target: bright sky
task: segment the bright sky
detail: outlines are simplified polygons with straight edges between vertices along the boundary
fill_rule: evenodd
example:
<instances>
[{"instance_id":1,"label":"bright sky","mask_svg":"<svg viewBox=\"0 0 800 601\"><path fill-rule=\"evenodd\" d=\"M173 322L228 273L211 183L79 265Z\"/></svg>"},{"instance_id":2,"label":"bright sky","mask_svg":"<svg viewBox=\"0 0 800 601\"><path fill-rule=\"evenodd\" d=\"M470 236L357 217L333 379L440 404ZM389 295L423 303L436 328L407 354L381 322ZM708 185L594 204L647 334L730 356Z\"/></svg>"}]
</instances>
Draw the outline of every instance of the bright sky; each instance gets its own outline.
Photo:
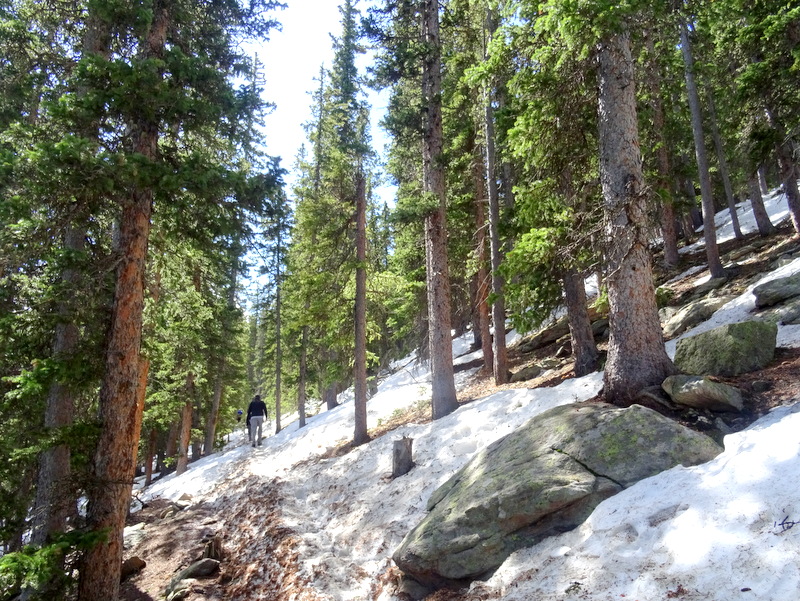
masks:
<instances>
[{"instance_id":1,"label":"bright sky","mask_svg":"<svg viewBox=\"0 0 800 601\"><path fill-rule=\"evenodd\" d=\"M333 55L331 34L338 36L341 30L338 0L285 0L287 9L276 11L275 16L282 25L282 31L273 32L268 42L255 49L264 66L266 82L264 96L266 100L275 104L277 108L265 119L266 147L268 153L282 158L281 165L291 171L300 146L307 143L306 134L302 126L311 120L311 92L317 89L320 65L324 63L326 70L331 67ZM386 105L386 99L371 91L368 100L373 109L371 132L375 149L381 153L386 139L377 124ZM364 13L373 0L361 0L356 6ZM290 183L293 179L291 173L287 179Z\"/></svg>"}]
</instances>

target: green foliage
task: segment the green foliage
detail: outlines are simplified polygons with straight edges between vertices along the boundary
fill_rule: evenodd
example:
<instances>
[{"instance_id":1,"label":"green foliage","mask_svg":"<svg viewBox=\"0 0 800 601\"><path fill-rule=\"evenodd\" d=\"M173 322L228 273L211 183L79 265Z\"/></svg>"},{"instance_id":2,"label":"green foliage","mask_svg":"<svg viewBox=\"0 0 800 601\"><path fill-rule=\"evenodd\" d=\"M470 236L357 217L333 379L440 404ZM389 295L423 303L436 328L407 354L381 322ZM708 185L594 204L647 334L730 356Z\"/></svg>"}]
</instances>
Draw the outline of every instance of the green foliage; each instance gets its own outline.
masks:
<instances>
[{"instance_id":1,"label":"green foliage","mask_svg":"<svg viewBox=\"0 0 800 601\"><path fill-rule=\"evenodd\" d=\"M74 553L89 549L105 540L108 533L99 531L85 532L76 530L68 533L56 533L52 542L42 547L26 546L21 551L4 554L0 559L0 598L4 601L13 599L23 587L40 590L47 584L49 596L59 591L63 594L75 583L70 574L72 567L69 562L74 561ZM34 599L40 598L34 592ZM65 559L67 563L66 570L64 565Z\"/></svg>"}]
</instances>

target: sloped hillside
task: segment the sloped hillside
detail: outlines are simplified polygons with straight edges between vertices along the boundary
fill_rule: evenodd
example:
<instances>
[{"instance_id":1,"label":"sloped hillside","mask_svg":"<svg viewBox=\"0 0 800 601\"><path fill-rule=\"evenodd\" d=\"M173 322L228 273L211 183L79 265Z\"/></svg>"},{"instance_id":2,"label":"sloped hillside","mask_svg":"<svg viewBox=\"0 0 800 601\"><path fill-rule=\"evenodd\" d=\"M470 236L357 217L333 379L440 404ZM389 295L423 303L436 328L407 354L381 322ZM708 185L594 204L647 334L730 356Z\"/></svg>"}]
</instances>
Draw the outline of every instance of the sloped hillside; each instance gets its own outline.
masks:
<instances>
[{"instance_id":1,"label":"sloped hillside","mask_svg":"<svg viewBox=\"0 0 800 601\"><path fill-rule=\"evenodd\" d=\"M473 368L457 372L462 408L433 424L427 417L430 377L424 366L410 359L395 364L368 405L371 443L352 449L346 444L352 434L352 402L314 417L301 432L293 423L259 448L250 448L241 432L233 434L225 451L193 464L181 478L167 477L139 495L149 506L131 516L143 536L125 552L143 558L149 565L124 583L125 601L161 599L174 573L207 553L220 553L219 571L206 578L188 581L179 598L194 600L391 600L408 598L398 589L399 573L390 556L407 532L423 517L428 496L482 448L548 408L596 397L601 391L601 373L574 380L565 361L555 364L535 379L494 390ZM777 358L767 369L726 380L744 390L745 412L728 425L738 431L725 437L726 451L712 462L692 469L675 468L635 485L601 504L584 526L511 556L490 580L473 584L469 590L436 592L429 599L645 600L678 598L726 601L730 599L787 600L800 588L800 528L800 501L796 485L800 462L800 390L795 382L800 371L800 325L781 325ZM783 232L764 244L754 238L724 245L726 256L752 246L736 260L739 274L721 287L734 298L708 320L682 335L690 335L721 321L741 320L752 314L752 285L766 278L800 272L797 240ZM687 272L669 282L673 304L683 303L704 283L702 269L690 268L703 257L686 252ZM405 435L413 439L415 467L406 476L391 479L392 443ZM514 369L558 350L554 344L528 355L516 353ZM472 360L466 339L453 341L459 364ZM183 496L182 510L171 506ZM520 342L513 332L508 341Z\"/></svg>"}]
</instances>

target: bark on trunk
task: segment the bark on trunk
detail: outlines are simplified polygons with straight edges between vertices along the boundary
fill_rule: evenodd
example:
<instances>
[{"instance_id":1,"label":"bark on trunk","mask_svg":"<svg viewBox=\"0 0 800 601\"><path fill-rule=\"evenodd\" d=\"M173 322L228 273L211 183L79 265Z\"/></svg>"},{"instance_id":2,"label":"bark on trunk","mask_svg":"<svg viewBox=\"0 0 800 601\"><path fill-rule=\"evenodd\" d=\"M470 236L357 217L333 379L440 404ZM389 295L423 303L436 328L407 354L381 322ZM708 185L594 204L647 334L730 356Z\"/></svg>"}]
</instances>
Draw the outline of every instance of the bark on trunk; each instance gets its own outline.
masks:
<instances>
[{"instance_id":1,"label":"bark on trunk","mask_svg":"<svg viewBox=\"0 0 800 601\"><path fill-rule=\"evenodd\" d=\"M354 436L354 445L360 445L369 441L367 425L367 382L366 359L366 328L367 324L366 313L366 192L364 175L360 173L357 175L356 196L356 255L357 265L356 269L355 314L354 377L354 407L355 411Z\"/></svg>"},{"instance_id":2,"label":"bark on trunk","mask_svg":"<svg viewBox=\"0 0 800 601\"><path fill-rule=\"evenodd\" d=\"M214 451L214 445L216 429L218 421L224 386L223 383L223 375L226 364L224 356L219 359L217 366L211 405L207 418L205 428L205 434L203 446L203 455L211 455Z\"/></svg>"},{"instance_id":3,"label":"bark on trunk","mask_svg":"<svg viewBox=\"0 0 800 601\"><path fill-rule=\"evenodd\" d=\"M183 473L188 469L189 455L189 447L191 436L191 431L193 415L193 405L191 400L187 400L182 408L180 432L178 446L178 457L176 465L176 476Z\"/></svg>"},{"instance_id":4,"label":"bark on trunk","mask_svg":"<svg viewBox=\"0 0 800 601\"><path fill-rule=\"evenodd\" d=\"M140 359L140 369L138 386L136 395L137 397L137 405L135 431L140 434L141 429L146 396L147 384L149 374L150 360L142 356ZM138 450L139 436L137 435L133 445L132 451L134 463L134 472L138 462Z\"/></svg>"},{"instance_id":5,"label":"bark on trunk","mask_svg":"<svg viewBox=\"0 0 800 601\"><path fill-rule=\"evenodd\" d=\"M94 458L92 485L88 491L87 524L89 531L106 532L106 540L89 549L82 557L78 590L78 601L117 601L122 559L122 534L130 500L134 470L132 450L140 435L135 426L140 422L136 415L138 408L136 394L139 381L141 339L144 299L144 280L153 196L152 189L140 188L133 191L129 200L124 203L120 225L120 252L105 371L100 393L99 405L101 432ZM144 58L158 58L162 56L165 45L169 19L165 0L155 0L152 20L143 51ZM156 160L159 133L157 121L146 121L132 124L133 149L147 160Z\"/></svg>"},{"instance_id":6,"label":"bark on trunk","mask_svg":"<svg viewBox=\"0 0 800 601\"><path fill-rule=\"evenodd\" d=\"M502 248L499 231L500 213L500 205L497 182L495 140L494 115L491 90L487 90L484 111L486 143L486 159L487 185L489 197L490 249L492 291L494 299L492 303L492 319L494 327L493 346L493 368L495 385L508 383L510 375L508 364L505 334L505 326L506 314L504 300L504 281L499 271L502 260ZM494 28L491 11L488 12L486 22L490 37Z\"/></svg>"},{"instance_id":7,"label":"bark on trunk","mask_svg":"<svg viewBox=\"0 0 800 601\"><path fill-rule=\"evenodd\" d=\"M156 428L151 428L149 433L148 450L145 460L145 481L144 486L147 487L152 483L153 471L153 459L156 455L157 451L158 436L158 432Z\"/></svg>"},{"instance_id":8,"label":"bark on trunk","mask_svg":"<svg viewBox=\"0 0 800 601\"><path fill-rule=\"evenodd\" d=\"M606 278L610 308L610 334L608 356L604 378L606 398L611 402L621 405L629 404L644 387L661 383L675 369L665 351L659 320L646 237L646 206L639 147L633 67L627 33L607 37L598 46L600 171L604 201L607 269Z\"/></svg>"},{"instance_id":9,"label":"bark on trunk","mask_svg":"<svg viewBox=\"0 0 800 601\"><path fill-rule=\"evenodd\" d=\"M299 428L305 427L306 423L305 417L307 374L307 352L309 333L309 326L305 325L302 329L301 345L299 363L298 386L298 418ZM306 311L310 304L306 303Z\"/></svg>"},{"instance_id":10,"label":"bark on trunk","mask_svg":"<svg viewBox=\"0 0 800 601\"><path fill-rule=\"evenodd\" d=\"M64 443L44 450L39 457L39 466L31 535L31 544L44 545L54 532L64 532L71 504L75 499L68 495L70 472L70 447ZM54 431L72 425L74 410L74 394L67 383L57 380L50 386L43 424L48 431ZM56 324L52 356L59 361L69 361L76 349L79 338L78 328L73 319L75 308L70 300L63 300L58 307L60 322ZM64 249L81 253L84 247L85 229L68 226L64 239ZM81 275L77 269L64 269L62 280L66 288L76 289L80 286Z\"/></svg>"},{"instance_id":11,"label":"bark on trunk","mask_svg":"<svg viewBox=\"0 0 800 601\"><path fill-rule=\"evenodd\" d=\"M725 156L725 151L718 125L717 115L712 91L708 88L707 93L708 106L712 137L717 155L720 175L722 179L728 208L729 208L734 235L736 239L740 240L744 237L741 231L740 225L736 208L736 202L733 191L727 160Z\"/></svg>"},{"instance_id":12,"label":"bark on trunk","mask_svg":"<svg viewBox=\"0 0 800 601\"><path fill-rule=\"evenodd\" d=\"M326 405L327 410L331 410L337 407L339 404L337 400L337 390L338 386L335 382L324 388L323 399Z\"/></svg>"},{"instance_id":13,"label":"bark on trunk","mask_svg":"<svg viewBox=\"0 0 800 601\"><path fill-rule=\"evenodd\" d=\"M748 179L748 186L752 210L754 215L759 233L763 237L769 236L775 232L775 228L770 219L764 204L758 180L756 173L753 173Z\"/></svg>"},{"instance_id":14,"label":"bark on trunk","mask_svg":"<svg viewBox=\"0 0 800 601\"><path fill-rule=\"evenodd\" d=\"M766 196L769 192L769 186L767 180L766 166L762 165L757 170L759 184L761 191L762 196Z\"/></svg>"},{"instance_id":15,"label":"bark on trunk","mask_svg":"<svg viewBox=\"0 0 800 601\"><path fill-rule=\"evenodd\" d=\"M70 449L68 445L62 444L45 450L40 454L36 493L32 515L30 542L35 545L44 545L54 532L64 532L68 517L76 500L68 491L70 478ZM78 345L79 331L75 319L77 295L71 295L58 304L57 311L59 318L55 328L53 344L53 358L59 361L70 361ZM45 430L56 430L72 425L74 413L74 393L66 382L55 380L49 389L44 419ZM109 51L109 25L92 11L88 17L83 43L83 53L85 57L93 56L107 59ZM86 227L82 224L74 223L68 225L64 233L63 248L70 253L78 254L83 252L85 247ZM61 276L65 289L76 291L81 287L81 272L73 267L66 267ZM98 137L98 123L92 121L82 133L87 139L96 142ZM88 91L80 88L77 93L83 96ZM79 216L76 221L84 221ZM24 595L29 594L25 588Z\"/></svg>"},{"instance_id":16,"label":"bark on trunk","mask_svg":"<svg viewBox=\"0 0 800 601\"><path fill-rule=\"evenodd\" d=\"M563 278L569 328L571 337L572 351L575 362L574 371L577 378L593 372L597 369L599 356L595 342L588 310L584 280L582 275L572 269L564 273Z\"/></svg>"},{"instance_id":17,"label":"bark on trunk","mask_svg":"<svg viewBox=\"0 0 800 601\"><path fill-rule=\"evenodd\" d=\"M224 352L218 361L216 372L212 401L205 428L204 455L212 454L219 417L219 413L224 393L224 380L227 363L226 356ZM234 260L231 272L231 279L227 302L229 311L224 319L222 326L222 332L225 337L229 336L231 332L230 314L235 309L237 277L238 270L236 258Z\"/></svg>"},{"instance_id":18,"label":"bark on trunk","mask_svg":"<svg viewBox=\"0 0 800 601\"><path fill-rule=\"evenodd\" d=\"M478 266L474 279L474 303L477 320L476 329L483 356L484 370L488 373L492 373L494 360L490 328L489 294L490 282L486 267L486 233L487 223L484 205L486 198L484 182L485 178L485 168L480 153L476 153L474 172L475 201L474 205L476 236L476 259Z\"/></svg>"},{"instance_id":19,"label":"bark on trunk","mask_svg":"<svg viewBox=\"0 0 800 601\"><path fill-rule=\"evenodd\" d=\"M422 81L422 94L424 106L423 161L423 191L438 201L438 207L425 216L426 275L428 315L428 333L432 383L432 418L438 419L447 415L458 408L455 386L452 354L450 284L448 263L444 173L441 161L443 142L441 96L441 48L439 34L438 2L434 0L422 0L422 37L427 51L423 58Z\"/></svg>"},{"instance_id":20,"label":"bark on trunk","mask_svg":"<svg viewBox=\"0 0 800 601\"><path fill-rule=\"evenodd\" d=\"M768 108L765 112L770 126L776 131L780 142L775 146L781 184L786 197L792 223L796 233L800 233L800 190L798 186L798 175L794 155L793 141L786 132L782 124L777 121L772 110Z\"/></svg>"},{"instance_id":21,"label":"bark on trunk","mask_svg":"<svg viewBox=\"0 0 800 601\"><path fill-rule=\"evenodd\" d=\"M691 115L692 126L700 184L704 227L704 238L708 265L710 273L713 278L725 277L725 272L720 259L716 236L716 229L714 221L715 211L707 156L704 139L701 108L694 73L694 62L687 24L681 18L680 27L680 40L685 69L685 75L688 101Z\"/></svg>"},{"instance_id":22,"label":"bark on trunk","mask_svg":"<svg viewBox=\"0 0 800 601\"><path fill-rule=\"evenodd\" d=\"M661 209L661 226L664 245L664 265L669 269L675 268L678 264L679 259L675 213L671 183L671 168L669 154L664 133L665 129L665 115L661 95L661 81L653 58L648 78L651 98L651 106L653 113L653 127L657 140L657 147L656 154L658 174L659 201ZM647 45L650 56L655 57L655 50L652 35L647 35Z\"/></svg>"}]
</instances>

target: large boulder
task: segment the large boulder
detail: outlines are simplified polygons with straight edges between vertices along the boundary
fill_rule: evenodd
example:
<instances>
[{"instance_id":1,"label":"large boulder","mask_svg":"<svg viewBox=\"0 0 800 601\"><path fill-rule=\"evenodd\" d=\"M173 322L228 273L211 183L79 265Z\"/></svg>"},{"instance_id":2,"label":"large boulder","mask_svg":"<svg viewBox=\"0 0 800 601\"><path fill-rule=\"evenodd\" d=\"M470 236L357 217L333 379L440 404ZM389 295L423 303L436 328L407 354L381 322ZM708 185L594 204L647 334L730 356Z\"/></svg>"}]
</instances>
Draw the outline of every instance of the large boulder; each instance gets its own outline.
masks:
<instances>
[{"instance_id":1,"label":"large boulder","mask_svg":"<svg viewBox=\"0 0 800 601\"><path fill-rule=\"evenodd\" d=\"M663 326L663 332L665 337L669 339L674 337L708 319L721 307L735 298L734 296L723 296L719 297L711 297L692 302L678 310L667 318Z\"/></svg>"},{"instance_id":2,"label":"large boulder","mask_svg":"<svg viewBox=\"0 0 800 601\"><path fill-rule=\"evenodd\" d=\"M763 368L772 361L776 347L777 333L777 324L758 321L747 321L728 324L694 336L682 339L677 342L674 363L680 372L693 375L735 376Z\"/></svg>"},{"instance_id":3,"label":"large boulder","mask_svg":"<svg viewBox=\"0 0 800 601\"><path fill-rule=\"evenodd\" d=\"M692 465L710 460L722 450L713 440L639 405L623 409L604 404L583 403L563 406L549 410L483 450L432 495L428 504L429 514L408 534L392 557L407 575L428 586L462 585L485 574L498 566L515 550L535 544L544 538L569 530L581 524L601 501L640 480L679 464Z\"/></svg>"},{"instance_id":4,"label":"large boulder","mask_svg":"<svg viewBox=\"0 0 800 601\"><path fill-rule=\"evenodd\" d=\"M757 286L752 291L755 297L755 304L756 308L761 308L774 305L784 301L788 299L800 296L800 272L791 276L782 278L778 278Z\"/></svg>"},{"instance_id":5,"label":"large boulder","mask_svg":"<svg viewBox=\"0 0 800 601\"><path fill-rule=\"evenodd\" d=\"M732 386L696 376L674 375L666 378L662 385L663 390L667 392L670 397L675 403L699 409L707 409L713 411L735 411L740 412L743 408L743 399L740 390Z\"/></svg>"}]
</instances>

